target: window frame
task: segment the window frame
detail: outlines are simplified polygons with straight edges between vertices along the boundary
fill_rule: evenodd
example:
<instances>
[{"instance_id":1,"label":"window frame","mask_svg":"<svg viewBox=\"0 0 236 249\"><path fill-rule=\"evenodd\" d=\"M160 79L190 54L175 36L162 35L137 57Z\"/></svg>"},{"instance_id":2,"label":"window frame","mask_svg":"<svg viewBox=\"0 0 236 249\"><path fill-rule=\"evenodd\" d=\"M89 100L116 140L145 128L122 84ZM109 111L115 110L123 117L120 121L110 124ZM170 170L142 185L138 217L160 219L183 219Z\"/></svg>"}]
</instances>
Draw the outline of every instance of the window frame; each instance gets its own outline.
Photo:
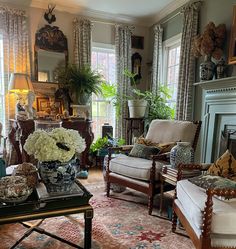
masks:
<instances>
[{"instance_id":1,"label":"window frame","mask_svg":"<svg viewBox=\"0 0 236 249\"><path fill-rule=\"evenodd\" d=\"M115 57L115 45L102 43L92 42L91 53L94 52L100 52L114 54ZM98 104L99 102L101 103L105 103L111 105L111 101L110 100L106 100L101 97L102 96L97 96L97 98L95 102ZM113 135L114 137L115 127L115 121L114 119L113 130ZM112 112L112 117L113 115L115 120L115 109L113 114ZM116 73L115 75L115 79L113 83L117 82L116 81ZM101 134L97 137L101 137L103 135ZM96 118L100 116L95 116ZM112 108L114 108L113 106ZM96 132L95 130L94 132ZM93 106L93 103L92 104Z\"/></svg>"},{"instance_id":2,"label":"window frame","mask_svg":"<svg viewBox=\"0 0 236 249\"><path fill-rule=\"evenodd\" d=\"M179 44L181 47L181 43L182 33L180 33L164 41L163 42L163 63L161 79L162 79L162 83L165 85L167 85L168 62L168 53L171 47L172 48L178 47Z\"/></svg>"}]
</instances>

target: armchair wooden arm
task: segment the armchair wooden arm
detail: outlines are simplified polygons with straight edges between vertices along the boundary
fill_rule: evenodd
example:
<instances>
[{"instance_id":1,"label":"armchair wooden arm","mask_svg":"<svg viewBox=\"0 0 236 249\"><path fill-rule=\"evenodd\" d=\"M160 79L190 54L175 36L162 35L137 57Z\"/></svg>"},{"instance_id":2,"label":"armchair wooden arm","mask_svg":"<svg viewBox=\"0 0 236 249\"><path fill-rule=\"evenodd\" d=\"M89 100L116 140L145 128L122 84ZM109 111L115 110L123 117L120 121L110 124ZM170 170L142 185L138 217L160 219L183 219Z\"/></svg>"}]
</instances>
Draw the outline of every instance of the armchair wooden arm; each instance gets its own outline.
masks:
<instances>
[{"instance_id":1,"label":"armchair wooden arm","mask_svg":"<svg viewBox=\"0 0 236 249\"><path fill-rule=\"evenodd\" d=\"M169 163L170 153L171 152L165 152L167 153L162 153L157 155L153 155L152 158L152 160L159 161L157 160L166 161L168 163Z\"/></svg>"},{"instance_id":2,"label":"armchair wooden arm","mask_svg":"<svg viewBox=\"0 0 236 249\"><path fill-rule=\"evenodd\" d=\"M212 197L215 195L223 197L227 197L236 198L236 190L234 189L214 189L210 188L206 190L207 197L207 201L206 199L205 206L203 216L202 234L205 240L210 240L211 227L213 211L213 202Z\"/></svg>"}]
</instances>

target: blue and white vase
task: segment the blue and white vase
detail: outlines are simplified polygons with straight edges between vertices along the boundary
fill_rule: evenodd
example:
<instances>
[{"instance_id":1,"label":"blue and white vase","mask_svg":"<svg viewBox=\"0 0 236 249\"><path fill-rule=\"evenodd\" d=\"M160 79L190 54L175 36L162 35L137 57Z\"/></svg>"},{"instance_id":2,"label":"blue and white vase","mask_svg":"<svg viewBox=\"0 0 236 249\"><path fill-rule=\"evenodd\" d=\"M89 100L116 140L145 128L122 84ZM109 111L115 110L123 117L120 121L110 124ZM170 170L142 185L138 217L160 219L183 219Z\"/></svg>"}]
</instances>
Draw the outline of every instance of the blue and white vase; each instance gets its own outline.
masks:
<instances>
[{"instance_id":1,"label":"blue and white vase","mask_svg":"<svg viewBox=\"0 0 236 249\"><path fill-rule=\"evenodd\" d=\"M59 162L55 161L49 162L39 162L38 165L40 177L46 187L48 192L50 193L54 193L61 192L66 193L70 192L71 188L75 181L76 176L76 172L72 159L71 161L64 163Z\"/></svg>"},{"instance_id":2,"label":"blue and white vase","mask_svg":"<svg viewBox=\"0 0 236 249\"><path fill-rule=\"evenodd\" d=\"M203 81L212 80L214 76L215 72L215 63L211 61L211 56L206 56L204 62L203 61L200 65L200 80Z\"/></svg>"},{"instance_id":3,"label":"blue and white vase","mask_svg":"<svg viewBox=\"0 0 236 249\"><path fill-rule=\"evenodd\" d=\"M177 142L177 145L172 148L170 154L170 163L172 168L177 168L178 164L181 163L193 163L194 161L194 153L193 149L190 144L189 142Z\"/></svg>"}]
</instances>

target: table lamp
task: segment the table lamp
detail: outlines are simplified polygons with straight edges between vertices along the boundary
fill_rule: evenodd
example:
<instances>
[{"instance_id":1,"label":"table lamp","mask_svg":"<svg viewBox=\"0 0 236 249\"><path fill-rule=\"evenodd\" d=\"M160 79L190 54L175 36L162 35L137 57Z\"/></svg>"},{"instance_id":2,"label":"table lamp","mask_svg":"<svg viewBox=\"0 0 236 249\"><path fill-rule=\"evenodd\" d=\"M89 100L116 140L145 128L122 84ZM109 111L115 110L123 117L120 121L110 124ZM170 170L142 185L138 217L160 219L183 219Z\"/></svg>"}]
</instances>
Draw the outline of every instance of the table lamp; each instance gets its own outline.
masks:
<instances>
[{"instance_id":1,"label":"table lamp","mask_svg":"<svg viewBox=\"0 0 236 249\"><path fill-rule=\"evenodd\" d=\"M32 84L30 79L28 75L27 74L19 73L12 73L10 78L9 87L9 91L16 94L17 96L17 102L16 106L17 112L22 111L24 111L25 99L29 91L30 91L34 92Z\"/></svg>"}]
</instances>

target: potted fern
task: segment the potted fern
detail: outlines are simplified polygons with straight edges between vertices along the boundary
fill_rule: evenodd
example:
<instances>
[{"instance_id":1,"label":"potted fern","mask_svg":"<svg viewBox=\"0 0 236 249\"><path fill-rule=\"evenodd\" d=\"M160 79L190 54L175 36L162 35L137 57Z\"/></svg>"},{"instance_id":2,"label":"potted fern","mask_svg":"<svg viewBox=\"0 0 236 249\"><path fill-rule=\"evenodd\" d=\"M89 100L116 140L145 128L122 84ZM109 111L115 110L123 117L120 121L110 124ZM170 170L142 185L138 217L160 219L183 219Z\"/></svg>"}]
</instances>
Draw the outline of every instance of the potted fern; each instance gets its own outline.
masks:
<instances>
[{"instance_id":1,"label":"potted fern","mask_svg":"<svg viewBox=\"0 0 236 249\"><path fill-rule=\"evenodd\" d=\"M69 64L65 67L59 67L57 70L57 79L59 83L59 88L61 88L68 92L73 104L72 106L83 105L88 105L92 93L99 94L103 93L102 92L101 88L102 78L100 74L92 70L90 66L85 66L81 68L74 64Z\"/></svg>"}]
</instances>

